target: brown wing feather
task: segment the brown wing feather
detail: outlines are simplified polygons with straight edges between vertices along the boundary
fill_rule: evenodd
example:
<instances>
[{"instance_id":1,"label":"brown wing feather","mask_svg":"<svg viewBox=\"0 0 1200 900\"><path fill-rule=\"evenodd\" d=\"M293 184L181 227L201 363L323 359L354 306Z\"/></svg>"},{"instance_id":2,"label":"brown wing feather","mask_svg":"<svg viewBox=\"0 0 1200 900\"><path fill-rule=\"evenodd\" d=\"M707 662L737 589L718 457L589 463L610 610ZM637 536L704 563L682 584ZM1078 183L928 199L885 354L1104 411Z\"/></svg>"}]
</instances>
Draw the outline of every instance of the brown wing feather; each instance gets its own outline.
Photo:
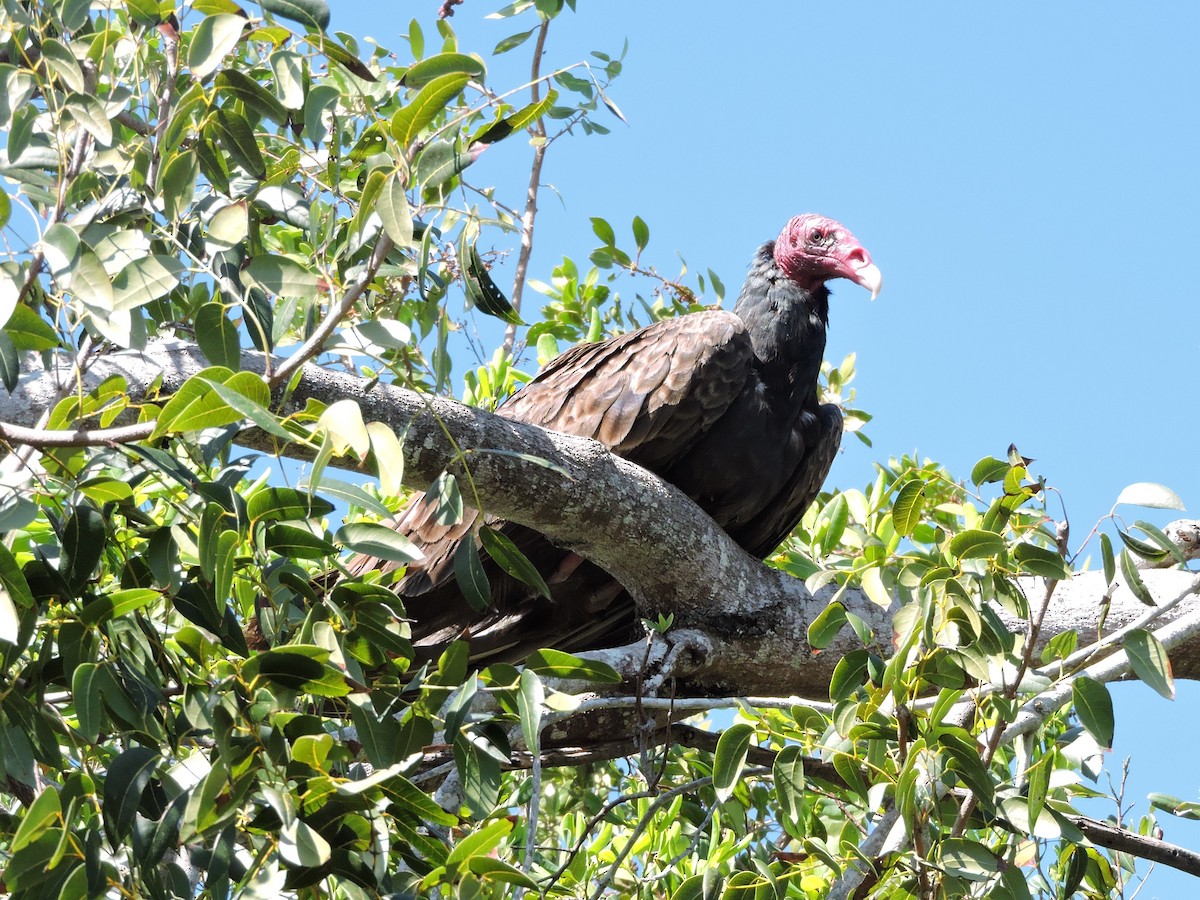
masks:
<instances>
[{"instance_id":1,"label":"brown wing feather","mask_svg":"<svg viewBox=\"0 0 1200 900\"><path fill-rule=\"evenodd\" d=\"M549 363L537 376L496 411L502 417L597 440L621 455L653 470L664 467L682 454L724 413L744 385L752 353L743 322L731 313L713 310L663 321L614 338L571 348ZM521 618L536 611L541 629L552 618L556 637L588 641L613 628L612 604L629 605L628 595L606 573L560 549L530 529L488 518L488 523L503 530L543 572L560 602L545 602L484 558L492 590L493 610L482 615L470 608L453 580L453 558L460 541L469 535L479 515L468 509L463 522L452 526L439 525L432 517L432 506L419 494L393 523L422 549L425 559L409 566L397 589L403 597L419 644L439 644L469 628L473 649L485 653L511 653L529 639L520 625ZM346 566L355 573L372 569L395 570L394 565L359 556ZM567 572L556 582L552 581L557 572Z\"/></svg>"}]
</instances>

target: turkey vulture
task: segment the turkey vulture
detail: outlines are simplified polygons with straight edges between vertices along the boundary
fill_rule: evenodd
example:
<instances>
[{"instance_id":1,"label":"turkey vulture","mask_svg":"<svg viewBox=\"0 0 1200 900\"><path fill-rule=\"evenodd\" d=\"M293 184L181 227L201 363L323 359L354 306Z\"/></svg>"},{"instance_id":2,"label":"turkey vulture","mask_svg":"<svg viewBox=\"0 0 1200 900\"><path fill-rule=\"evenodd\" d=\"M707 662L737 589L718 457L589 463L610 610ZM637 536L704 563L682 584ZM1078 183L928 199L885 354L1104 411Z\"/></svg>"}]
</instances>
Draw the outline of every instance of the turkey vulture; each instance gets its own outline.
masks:
<instances>
[{"instance_id":1,"label":"turkey vulture","mask_svg":"<svg viewBox=\"0 0 1200 900\"><path fill-rule=\"evenodd\" d=\"M778 238L759 247L733 312L711 309L659 322L603 341L581 345L562 353L496 411L499 416L601 441L614 452L658 474L688 495L749 553L765 559L794 528L822 486L840 442L843 419L837 406L818 404L817 384L826 338L830 279L847 278L878 294L882 276L864 248L844 226L828 218L808 213L791 219ZM618 645L638 637L633 599L608 573L530 529L510 522L487 521L507 535L542 573L553 595L547 600L485 558L493 606L482 613L470 607L454 580L453 561L459 542L470 535L478 515L470 510L464 522L446 527L433 521L433 506L416 497L395 524L423 550L425 559L409 566L396 585L412 621L414 642L423 658L451 639L468 638L474 660L519 660L537 647L550 646L569 651ZM350 564L351 571L395 570L393 565L361 556Z\"/></svg>"}]
</instances>

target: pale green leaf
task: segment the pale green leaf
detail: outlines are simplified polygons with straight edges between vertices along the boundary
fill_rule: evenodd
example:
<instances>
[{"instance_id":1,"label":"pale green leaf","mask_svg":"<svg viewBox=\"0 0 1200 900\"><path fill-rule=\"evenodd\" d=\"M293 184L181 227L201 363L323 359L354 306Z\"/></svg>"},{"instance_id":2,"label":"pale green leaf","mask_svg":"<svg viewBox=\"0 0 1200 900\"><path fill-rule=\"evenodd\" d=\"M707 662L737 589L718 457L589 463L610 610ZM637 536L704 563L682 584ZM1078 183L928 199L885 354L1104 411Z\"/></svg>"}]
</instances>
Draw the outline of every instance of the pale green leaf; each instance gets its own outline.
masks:
<instances>
[{"instance_id":1,"label":"pale green leaf","mask_svg":"<svg viewBox=\"0 0 1200 900\"><path fill-rule=\"evenodd\" d=\"M205 18L194 31L188 53L188 65L194 78L202 79L216 70L224 59L236 46L248 22L244 16L231 14L215 14Z\"/></svg>"}]
</instances>

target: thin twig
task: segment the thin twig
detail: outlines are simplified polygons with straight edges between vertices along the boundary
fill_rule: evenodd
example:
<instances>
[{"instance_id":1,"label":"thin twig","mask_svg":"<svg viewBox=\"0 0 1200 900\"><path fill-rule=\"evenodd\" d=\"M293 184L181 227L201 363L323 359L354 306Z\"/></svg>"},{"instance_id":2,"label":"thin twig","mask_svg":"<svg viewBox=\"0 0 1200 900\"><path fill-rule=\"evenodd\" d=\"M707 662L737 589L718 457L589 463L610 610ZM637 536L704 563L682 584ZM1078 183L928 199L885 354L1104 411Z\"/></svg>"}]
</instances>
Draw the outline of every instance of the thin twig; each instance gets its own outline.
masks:
<instances>
[{"instance_id":1,"label":"thin twig","mask_svg":"<svg viewBox=\"0 0 1200 900\"><path fill-rule=\"evenodd\" d=\"M514 310L519 313L529 263L533 247L533 238L542 168L547 147L545 125L540 117L533 125L531 130L536 140L524 212L521 218L521 247L518 257L510 302ZM539 26L537 40L533 55L530 90L532 104L540 102L540 67L550 20L545 18ZM510 323L506 329L503 345L504 355L511 355L515 341L516 326Z\"/></svg>"},{"instance_id":2,"label":"thin twig","mask_svg":"<svg viewBox=\"0 0 1200 900\"><path fill-rule=\"evenodd\" d=\"M383 261L395 245L386 234L381 233L365 269L358 279L347 289L341 300L332 306L324 319L305 343L273 372L268 382L272 388L285 383L305 362L320 353L325 343L374 279Z\"/></svg>"}]
</instances>

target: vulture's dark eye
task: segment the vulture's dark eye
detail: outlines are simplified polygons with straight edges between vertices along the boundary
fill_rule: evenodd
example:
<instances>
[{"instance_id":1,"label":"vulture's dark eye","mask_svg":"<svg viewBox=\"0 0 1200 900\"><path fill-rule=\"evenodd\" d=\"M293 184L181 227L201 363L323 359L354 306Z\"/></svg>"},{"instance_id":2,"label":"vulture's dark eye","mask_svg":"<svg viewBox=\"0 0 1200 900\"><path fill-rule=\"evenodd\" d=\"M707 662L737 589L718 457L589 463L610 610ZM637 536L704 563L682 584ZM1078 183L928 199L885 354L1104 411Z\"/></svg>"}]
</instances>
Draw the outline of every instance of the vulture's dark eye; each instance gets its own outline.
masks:
<instances>
[{"instance_id":1,"label":"vulture's dark eye","mask_svg":"<svg viewBox=\"0 0 1200 900\"><path fill-rule=\"evenodd\" d=\"M810 234L810 242L816 244L821 243L825 238L825 233L819 229L815 229Z\"/></svg>"}]
</instances>

